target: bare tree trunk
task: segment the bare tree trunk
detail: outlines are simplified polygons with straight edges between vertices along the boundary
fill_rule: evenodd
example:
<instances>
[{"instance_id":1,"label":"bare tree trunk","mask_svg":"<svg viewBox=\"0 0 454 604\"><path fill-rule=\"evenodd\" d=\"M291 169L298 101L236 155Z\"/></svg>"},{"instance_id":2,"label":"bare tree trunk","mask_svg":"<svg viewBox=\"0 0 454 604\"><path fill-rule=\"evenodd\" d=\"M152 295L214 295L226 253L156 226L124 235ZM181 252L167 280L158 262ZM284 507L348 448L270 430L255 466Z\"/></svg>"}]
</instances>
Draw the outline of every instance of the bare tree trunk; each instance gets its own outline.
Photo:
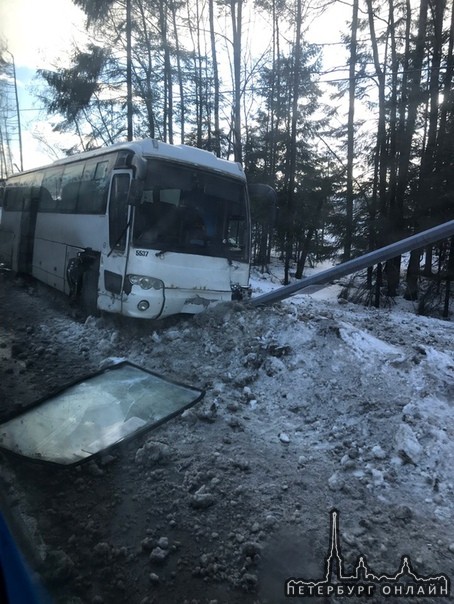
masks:
<instances>
[{"instance_id":1,"label":"bare tree trunk","mask_svg":"<svg viewBox=\"0 0 454 604\"><path fill-rule=\"evenodd\" d=\"M159 5L159 17L161 41L164 53L164 96L163 119L163 128L164 140L173 143L173 81L168 40L167 15L167 8L165 0L160 0Z\"/></svg>"},{"instance_id":2,"label":"bare tree trunk","mask_svg":"<svg viewBox=\"0 0 454 604\"><path fill-rule=\"evenodd\" d=\"M451 290L451 283L454 276L454 237L450 238L449 257L447 263L447 271L446 286L444 306L443 313L443 318L448 318L449 314L449 305Z\"/></svg>"},{"instance_id":3,"label":"bare tree trunk","mask_svg":"<svg viewBox=\"0 0 454 604\"><path fill-rule=\"evenodd\" d=\"M446 61L445 74L443 86L443 100L440 111L440 120L437 144L438 153L437 160L437 169L439 169L443 161L443 156L446 144L447 130L447 123L448 113L453 107L453 93L452 86L454 67L454 1L452 4L451 19L449 31L448 46L446 57Z\"/></svg>"},{"instance_id":4,"label":"bare tree trunk","mask_svg":"<svg viewBox=\"0 0 454 604\"><path fill-rule=\"evenodd\" d=\"M436 156L436 147L439 119L439 100L440 94L439 81L443 41L442 37L445 0L438 0L434 5L431 12L433 19L433 28L432 59L430 67L428 107L427 137L422 155L419 178L419 185L417 199L417 209L420 225L426 228L433 226L430 216L431 206L434 202L432 198L435 184L433 176L435 168Z\"/></svg>"},{"instance_id":5,"label":"bare tree trunk","mask_svg":"<svg viewBox=\"0 0 454 604\"><path fill-rule=\"evenodd\" d=\"M405 106L402 108L401 119L405 120L405 124L402 128L402 134L399 147L400 151L398 173L398 180L396 190L396 202L397 206L403 208L404 204L405 193L408 185L408 178L410 163L412 141L414 136L417 112L419 104L421 74L424 56L427 22L428 0L421 0L418 24L418 31L411 69L409 69L408 82L408 88L403 90ZM406 109L406 119L403 117Z\"/></svg>"},{"instance_id":6,"label":"bare tree trunk","mask_svg":"<svg viewBox=\"0 0 454 604\"><path fill-rule=\"evenodd\" d=\"M131 0L126 0L126 37L127 59L126 57L127 65L127 138L128 142L133 140L133 116L132 93L132 34L131 11Z\"/></svg>"},{"instance_id":7,"label":"bare tree trunk","mask_svg":"<svg viewBox=\"0 0 454 604\"><path fill-rule=\"evenodd\" d=\"M274 177L276 170L276 157L277 153L275 137L275 130L278 124L276 114L275 99L276 91L280 90L280 71L279 67L280 59L280 41L279 20L279 16L276 9L276 0L273 0L273 75L271 92L270 115L270 129L272 133L269 143L269 162L268 173Z\"/></svg>"},{"instance_id":8,"label":"bare tree trunk","mask_svg":"<svg viewBox=\"0 0 454 604\"><path fill-rule=\"evenodd\" d=\"M288 220L286 242L284 276L284 283L288 285L289 279L289 270L294 241L295 188L296 184L296 148L298 116L299 83L301 60L301 25L302 7L301 0L297 0L296 4L295 27L294 64L293 66L292 99L288 160L288 175L287 180L288 184L287 201Z\"/></svg>"},{"instance_id":9,"label":"bare tree trunk","mask_svg":"<svg viewBox=\"0 0 454 604\"><path fill-rule=\"evenodd\" d=\"M413 64L413 71L411 77L409 75L408 106L408 114L401 147L401 153L399 165L399 175L396 193L398 204L403 208L405 190L407 186L409 165L410 165L410 151L415 128L417 111L419 102L420 89L425 48L425 42L427 26L428 0L421 0L418 27L418 32ZM418 280L420 256L419 251L413 251L407 269L405 298L415 300L418 298L418 294L419 284ZM419 221L417 213L414 219L417 225ZM422 174L424 159L421 166L421 176ZM426 255L426 267L429 258Z\"/></svg>"},{"instance_id":10,"label":"bare tree trunk","mask_svg":"<svg viewBox=\"0 0 454 604\"><path fill-rule=\"evenodd\" d=\"M143 3L139 1L138 6L140 12L142 24L142 35L145 41L146 54L144 58L137 57L145 74L145 80L138 79L137 85L141 92L141 95L146 109L148 121L149 134L151 138L155 138L156 134L155 129L155 118L153 102L154 97L152 83L152 58L150 34L144 9Z\"/></svg>"},{"instance_id":11,"label":"bare tree trunk","mask_svg":"<svg viewBox=\"0 0 454 604\"><path fill-rule=\"evenodd\" d=\"M242 41L242 6L243 0L230 0L230 8L232 25L233 49L233 64L234 86L233 119L233 140L234 160L242 163L241 121L241 63Z\"/></svg>"},{"instance_id":12,"label":"bare tree trunk","mask_svg":"<svg viewBox=\"0 0 454 604\"><path fill-rule=\"evenodd\" d=\"M214 141L213 150L219 158L221 154L220 129L220 119L219 115L220 105L220 83L219 78L217 57L216 42L214 24L214 0L209 0L209 12L210 34L210 40L212 60L213 74L214 100Z\"/></svg>"},{"instance_id":13,"label":"bare tree trunk","mask_svg":"<svg viewBox=\"0 0 454 604\"><path fill-rule=\"evenodd\" d=\"M301 253L298 259L296 272L295 277L299 279L302 278L309 250L310 244L313 238L317 231L315 226L318 222L325 200L322 196L317 205L313 219L313 223L306 229L306 233L301 249Z\"/></svg>"},{"instance_id":14,"label":"bare tree trunk","mask_svg":"<svg viewBox=\"0 0 454 604\"><path fill-rule=\"evenodd\" d=\"M358 0L353 0L353 9L351 31L349 68L349 104L347 134L347 170L346 205L346 226L344 246L344 261L351 259L353 228L353 174L354 152L354 119L356 80L355 74L356 70L357 52L358 7Z\"/></svg>"},{"instance_id":15,"label":"bare tree trunk","mask_svg":"<svg viewBox=\"0 0 454 604\"><path fill-rule=\"evenodd\" d=\"M405 299L414 301L418 299L418 291L419 287L418 285L420 266L421 250L413 250L410 254L410 258L407 269L406 278L406 290L404 294Z\"/></svg>"},{"instance_id":16,"label":"bare tree trunk","mask_svg":"<svg viewBox=\"0 0 454 604\"><path fill-rule=\"evenodd\" d=\"M200 30L199 26L200 18L200 6L198 2L195 3L195 13L196 29L194 32L194 19L190 9L190 4L188 1L187 6L187 22L193 50L192 50L194 82L195 92L194 99L194 103L196 122L195 126L196 130L196 146L201 148L203 143L203 133L202 126L203 110L202 87L202 72L200 52Z\"/></svg>"},{"instance_id":17,"label":"bare tree trunk","mask_svg":"<svg viewBox=\"0 0 454 604\"><path fill-rule=\"evenodd\" d=\"M397 115L398 103L398 82L400 63L397 54L395 25L394 10L394 0L389 0L389 14L388 21L389 25L388 30L390 38L391 70L391 85L390 98L389 121L389 175L388 192L387 192L389 212L391 217L391 221L396 224L397 231L403 230L401 209L396 207L396 201L395 197L396 193L397 175L398 141L398 119Z\"/></svg>"},{"instance_id":18,"label":"bare tree trunk","mask_svg":"<svg viewBox=\"0 0 454 604\"><path fill-rule=\"evenodd\" d=\"M378 45L375 29L372 0L367 0L369 25L375 71L378 83L378 93L379 109L376 154L376 170L375 175L378 181L374 187L378 187L378 204L381 228L378 234L380 245L385 245L391 242L396 225L392 223L388 204L387 185L388 152L387 147L386 124L386 111L385 70L386 60L383 69L380 63ZM400 257L386 263L385 273L387 277L388 295L394 297L397 293L397 288L399 284L400 268ZM380 278L382 273L380 269ZM377 296L379 291L377 288Z\"/></svg>"},{"instance_id":19,"label":"bare tree trunk","mask_svg":"<svg viewBox=\"0 0 454 604\"><path fill-rule=\"evenodd\" d=\"M380 262L377 266L376 273L375 293L374 300L374 306L377 308L381 307L380 306L381 291L382 281L382 265Z\"/></svg>"},{"instance_id":20,"label":"bare tree trunk","mask_svg":"<svg viewBox=\"0 0 454 604\"><path fill-rule=\"evenodd\" d=\"M387 171L386 172L387 162L386 135L386 115L385 111L386 107L385 86L385 75L384 70L380 64L377 39L375 30L374 17L374 13L372 5L372 0L366 0L368 11L369 25L375 72L378 83L378 94L379 108L378 119L377 142L377 152L379 159L378 186L378 192L380 212L383 218L387 214L386 199Z\"/></svg>"},{"instance_id":21,"label":"bare tree trunk","mask_svg":"<svg viewBox=\"0 0 454 604\"><path fill-rule=\"evenodd\" d=\"M176 9L175 4L173 1L171 4L173 30L175 42L175 46L177 67L177 73L180 103L180 114L179 118L180 126L180 141L183 145L185 141L185 100L183 76L181 64L181 53L178 30L176 18Z\"/></svg>"}]
</instances>

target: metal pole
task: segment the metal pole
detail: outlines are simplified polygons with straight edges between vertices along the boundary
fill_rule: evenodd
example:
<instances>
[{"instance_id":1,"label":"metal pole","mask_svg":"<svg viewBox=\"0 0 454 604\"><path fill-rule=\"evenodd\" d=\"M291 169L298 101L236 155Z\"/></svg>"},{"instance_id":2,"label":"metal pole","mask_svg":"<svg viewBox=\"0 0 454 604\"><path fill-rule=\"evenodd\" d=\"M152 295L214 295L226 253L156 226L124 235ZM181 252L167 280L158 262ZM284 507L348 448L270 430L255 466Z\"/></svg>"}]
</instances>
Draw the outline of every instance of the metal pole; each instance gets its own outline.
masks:
<instances>
[{"instance_id":1,"label":"metal pole","mask_svg":"<svg viewBox=\"0 0 454 604\"><path fill-rule=\"evenodd\" d=\"M20 111L18 94L16 72L14 55L8 50L6 52L10 55L12 60L13 76L15 94L16 108L17 119L18 127L19 147L20 157L20 170L23 171L23 154L22 139L21 126Z\"/></svg>"},{"instance_id":2,"label":"metal pole","mask_svg":"<svg viewBox=\"0 0 454 604\"><path fill-rule=\"evenodd\" d=\"M0 179L4 179L7 178L8 174L7 163L4 144L3 140L3 136L2 127L0 123Z\"/></svg>"},{"instance_id":3,"label":"metal pole","mask_svg":"<svg viewBox=\"0 0 454 604\"><path fill-rule=\"evenodd\" d=\"M298 282L259 296L248 301L253 307L280 301L302 290L309 288L313 291L327 284L334 279L344 276L385 261L415 249L421 248L450 237L454 235L454 220L447 222L371 252L306 278ZM304 291L300 293L310 293Z\"/></svg>"}]
</instances>

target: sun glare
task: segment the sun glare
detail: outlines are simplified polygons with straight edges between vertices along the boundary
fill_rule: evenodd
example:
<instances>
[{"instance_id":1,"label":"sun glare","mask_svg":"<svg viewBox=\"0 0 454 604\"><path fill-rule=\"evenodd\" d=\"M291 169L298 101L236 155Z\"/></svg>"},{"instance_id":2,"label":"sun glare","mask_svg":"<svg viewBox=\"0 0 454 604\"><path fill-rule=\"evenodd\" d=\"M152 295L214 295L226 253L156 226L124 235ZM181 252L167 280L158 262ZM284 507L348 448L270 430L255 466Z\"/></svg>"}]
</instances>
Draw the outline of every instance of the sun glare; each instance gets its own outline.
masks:
<instances>
[{"instance_id":1,"label":"sun glare","mask_svg":"<svg viewBox=\"0 0 454 604\"><path fill-rule=\"evenodd\" d=\"M82 38L84 33L82 12L72 4L71 0L3 0L0 4L0 21L2 25L0 33L14 57L17 67L26 67L34 69L50 67L55 59L65 54L70 46L68 42L76 37L79 33Z\"/></svg>"}]
</instances>

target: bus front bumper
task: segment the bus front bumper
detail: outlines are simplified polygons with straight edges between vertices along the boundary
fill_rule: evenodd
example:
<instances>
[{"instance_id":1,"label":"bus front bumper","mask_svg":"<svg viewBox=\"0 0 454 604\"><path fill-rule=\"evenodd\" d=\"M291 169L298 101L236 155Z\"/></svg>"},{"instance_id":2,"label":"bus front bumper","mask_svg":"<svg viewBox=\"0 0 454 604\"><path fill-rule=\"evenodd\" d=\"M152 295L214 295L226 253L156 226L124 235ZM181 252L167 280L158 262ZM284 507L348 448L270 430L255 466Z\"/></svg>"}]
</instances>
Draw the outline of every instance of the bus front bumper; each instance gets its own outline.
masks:
<instances>
[{"instance_id":1,"label":"bus front bumper","mask_svg":"<svg viewBox=\"0 0 454 604\"><path fill-rule=\"evenodd\" d=\"M172 315L181 313L196 314L205 310L209 307L220 302L232 301L232 291L219 291L174 289L172 288L152 289L146 290L134 286L129 294L123 294L121 314L130 317L148 319L159 319Z\"/></svg>"}]
</instances>

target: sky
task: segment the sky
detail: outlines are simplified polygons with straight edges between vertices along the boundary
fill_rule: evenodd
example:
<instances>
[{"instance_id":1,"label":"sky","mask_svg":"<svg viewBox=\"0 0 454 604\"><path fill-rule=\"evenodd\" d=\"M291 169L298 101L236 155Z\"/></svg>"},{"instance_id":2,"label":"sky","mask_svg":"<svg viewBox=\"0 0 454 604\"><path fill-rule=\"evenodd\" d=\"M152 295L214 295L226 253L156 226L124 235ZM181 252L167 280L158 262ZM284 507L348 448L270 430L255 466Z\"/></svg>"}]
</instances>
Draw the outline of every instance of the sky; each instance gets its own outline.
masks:
<instances>
[{"instance_id":1,"label":"sky","mask_svg":"<svg viewBox=\"0 0 454 604\"><path fill-rule=\"evenodd\" d=\"M84 16L81 10L73 5L72 0L0 0L0 39L6 42L9 51L13 54L16 68L22 132L23 150L23 168L28 169L49 163L61 155L50 123L41 109L42 105L32 92L37 85L36 69L51 69L58 62L64 63L70 52L73 41L80 40L85 36ZM339 40L339 30L343 28L348 17L344 4L340 2L331 7L329 14L312 22L308 37L311 42L326 44ZM338 61L339 47L326 46L324 49L329 63L329 53L333 54L334 60ZM18 145L14 149L14 162L20 166ZM36 138L38 133L41 142Z\"/></svg>"},{"instance_id":2,"label":"sky","mask_svg":"<svg viewBox=\"0 0 454 604\"><path fill-rule=\"evenodd\" d=\"M78 30L82 32L84 28L83 14L81 10L74 6L70 0L3 0L0 4L0 12L1 34L7 41L9 50L13 53L18 68L26 67L32 69L50 67L55 59L63 54L68 47L68 43L78 34Z\"/></svg>"},{"instance_id":3,"label":"sky","mask_svg":"<svg viewBox=\"0 0 454 604\"><path fill-rule=\"evenodd\" d=\"M82 11L73 5L71 0L0 0L0 39L5 42L14 59L16 70L22 132L24 170L48 163L56 158L47 146L41 143L34 137L33 132L37 129L46 141L52 135L51 128L42 111L37 110L41 105L33 94L33 89L36 85L36 69L50 69L60 60L64 60L70 51L72 41L84 36L84 17ZM18 149L15 144L14 162L20 164Z\"/></svg>"}]
</instances>

